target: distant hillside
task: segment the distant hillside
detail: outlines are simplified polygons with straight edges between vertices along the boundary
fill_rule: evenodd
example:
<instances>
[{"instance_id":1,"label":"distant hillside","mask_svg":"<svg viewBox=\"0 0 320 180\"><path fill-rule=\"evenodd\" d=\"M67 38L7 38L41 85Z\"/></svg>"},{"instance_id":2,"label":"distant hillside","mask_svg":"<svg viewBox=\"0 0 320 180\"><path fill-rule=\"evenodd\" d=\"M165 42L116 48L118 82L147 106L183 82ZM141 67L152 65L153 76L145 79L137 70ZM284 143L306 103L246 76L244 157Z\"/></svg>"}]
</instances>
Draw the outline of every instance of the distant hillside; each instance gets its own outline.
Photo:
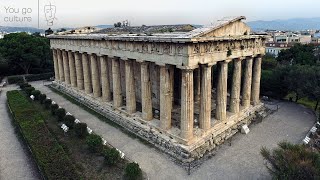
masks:
<instances>
[{"instance_id":1,"label":"distant hillside","mask_svg":"<svg viewBox=\"0 0 320 180\"><path fill-rule=\"evenodd\" d=\"M45 30L36 28L28 27L12 27L4 26L0 26L0 32L31 32L29 33L39 32L44 33L44 31Z\"/></svg>"},{"instance_id":2,"label":"distant hillside","mask_svg":"<svg viewBox=\"0 0 320 180\"><path fill-rule=\"evenodd\" d=\"M247 22L248 25L254 30L264 30L268 29L277 30L297 30L320 29L320 17L316 18L297 18L285 20L278 20L266 21L258 20L260 21L255 21Z\"/></svg>"}]
</instances>

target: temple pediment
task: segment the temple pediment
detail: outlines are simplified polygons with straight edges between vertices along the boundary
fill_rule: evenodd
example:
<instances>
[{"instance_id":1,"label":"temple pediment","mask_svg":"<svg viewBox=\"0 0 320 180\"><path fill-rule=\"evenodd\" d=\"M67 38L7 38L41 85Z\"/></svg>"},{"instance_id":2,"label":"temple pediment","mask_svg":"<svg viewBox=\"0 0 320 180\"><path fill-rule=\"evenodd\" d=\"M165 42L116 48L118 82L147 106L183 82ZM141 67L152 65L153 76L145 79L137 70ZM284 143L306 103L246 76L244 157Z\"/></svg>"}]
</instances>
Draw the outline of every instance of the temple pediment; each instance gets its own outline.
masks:
<instances>
[{"instance_id":1,"label":"temple pediment","mask_svg":"<svg viewBox=\"0 0 320 180\"><path fill-rule=\"evenodd\" d=\"M249 35L251 30L249 26L243 22L241 21L245 19L244 15L239 17L229 18L225 18L221 20L219 20L214 24L211 25L211 26L200 28L193 30L192 35L193 38L210 37L219 37L238 36Z\"/></svg>"}]
</instances>

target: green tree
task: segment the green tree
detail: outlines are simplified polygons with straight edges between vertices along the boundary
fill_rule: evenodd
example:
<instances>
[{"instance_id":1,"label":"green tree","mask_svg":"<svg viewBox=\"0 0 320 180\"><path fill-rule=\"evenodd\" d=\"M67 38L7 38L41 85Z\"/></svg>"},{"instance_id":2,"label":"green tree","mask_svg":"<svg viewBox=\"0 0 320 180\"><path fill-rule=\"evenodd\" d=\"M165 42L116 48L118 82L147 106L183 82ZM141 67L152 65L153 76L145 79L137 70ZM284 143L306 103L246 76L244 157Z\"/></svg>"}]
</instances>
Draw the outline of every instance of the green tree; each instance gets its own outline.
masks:
<instances>
[{"instance_id":1,"label":"green tree","mask_svg":"<svg viewBox=\"0 0 320 180\"><path fill-rule=\"evenodd\" d=\"M319 152L313 151L302 145L294 145L287 142L280 142L277 148L271 151L264 147L261 149L261 153L264 158L269 162L271 166L267 166L270 172L274 179L289 180L293 179L297 180L316 179L320 179L320 156Z\"/></svg>"},{"instance_id":2,"label":"green tree","mask_svg":"<svg viewBox=\"0 0 320 180\"><path fill-rule=\"evenodd\" d=\"M280 63L285 64L292 64L311 65L315 65L317 61L317 59L315 55L315 51L316 47L313 45L312 44L304 45L298 43L289 49L281 51L278 56L277 59Z\"/></svg>"},{"instance_id":3,"label":"green tree","mask_svg":"<svg viewBox=\"0 0 320 180\"><path fill-rule=\"evenodd\" d=\"M12 34L5 35L3 39L0 40L0 54L6 59L9 69L10 75L25 73L23 74L36 73L41 73L47 71L51 71L51 73L53 69L52 62L52 55L50 49L49 40L43 37L29 35L26 33L10 33Z\"/></svg>"}]
</instances>

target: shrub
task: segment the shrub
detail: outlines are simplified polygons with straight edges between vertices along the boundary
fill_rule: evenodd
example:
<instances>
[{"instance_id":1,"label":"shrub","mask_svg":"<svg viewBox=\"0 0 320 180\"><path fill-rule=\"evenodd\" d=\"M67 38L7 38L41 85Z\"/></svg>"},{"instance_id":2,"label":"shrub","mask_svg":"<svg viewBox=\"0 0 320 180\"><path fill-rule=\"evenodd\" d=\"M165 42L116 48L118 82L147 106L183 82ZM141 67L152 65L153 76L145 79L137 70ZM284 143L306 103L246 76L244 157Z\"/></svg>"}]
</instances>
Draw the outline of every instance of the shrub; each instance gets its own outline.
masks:
<instances>
[{"instance_id":1,"label":"shrub","mask_svg":"<svg viewBox=\"0 0 320 180\"><path fill-rule=\"evenodd\" d=\"M100 136L95 134L90 134L88 137L87 135L86 142L88 146L88 149L92 152L99 152L101 150L102 146L102 140Z\"/></svg>"},{"instance_id":2,"label":"shrub","mask_svg":"<svg viewBox=\"0 0 320 180\"><path fill-rule=\"evenodd\" d=\"M64 117L66 114L66 112L64 108L58 108L55 112L55 113L57 116L58 121L62 121Z\"/></svg>"},{"instance_id":3,"label":"shrub","mask_svg":"<svg viewBox=\"0 0 320 180\"><path fill-rule=\"evenodd\" d=\"M261 149L261 153L264 158L270 163L271 167L267 166L270 172L274 179L295 179L299 180L310 179L320 179L320 156L319 152L315 152L308 148L302 145L294 145L287 142L280 142L277 148L272 151L269 150L264 147Z\"/></svg>"},{"instance_id":4,"label":"shrub","mask_svg":"<svg viewBox=\"0 0 320 180\"><path fill-rule=\"evenodd\" d=\"M26 88L27 87L31 87L31 85L25 82L24 83L20 83L20 85L19 85L22 90Z\"/></svg>"},{"instance_id":5,"label":"shrub","mask_svg":"<svg viewBox=\"0 0 320 180\"><path fill-rule=\"evenodd\" d=\"M33 90L32 92L31 90L31 95L35 96L35 100L38 100L41 93L39 90Z\"/></svg>"},{"instance_id":6,"label":"shrub","mask_svg":"<svg viewBox=\"0 0 320 180\"><path fill-rule=\"evenodd\" d=\"M81 138L85 137L88 133L87 132L87 124L85 123L78 123L74 125L75 132L77 136Z\"/></svg>"},{"instance_id":7,"label":"shrub","mask_svg":"<svg viewBox=\"0 0 320 180\"><path fill-rule=\"evenodd\" d=\"M26 87L25 89L25 93L26 92L28 96L30 96L32 91L36 90L35 89L34 87Z\"/></svg>"},{"instance_id":8,"label":"shrub","mask_svg":"<svg viewBox=\"0 0 320 180\"><path fill-rule=\"evenodd\" d=\"M107 149L103 152L104 158L104 160L105 164L106 164L110 166L115 165L120 159L120 155L119 151L118 151L114 148L110 148L112 149Z\"/></svg>"},{"instance_id":9,"label":"shrub","mask_svg":"<svg viewBox=\"0 0 320 180\"><path fill-rule=\"evenodd\" d=\"M50 105L51 113L54 115L56 111L59 107L57 104L52 104Z\"/></svg>"},{"instance_id":10,"label":"shrub","mask_svg":"<svg viewBox=\"0 0 320 180\"><path fill-rule=\"evenodd\" d=\"M45 108L48 109L50 108L52 101L51 99L45 99L44 102Z\"/></svg>"},{"instance_id":11,"label":"shrub","mask_svg":"<svg viewBox=\"0 0 320 180\"><path fill-rule=\"evenodd\" d=\"M18 82L23 83L24 81L24 80L23 76L19 75L17 76L8 76L8 78L7 79L9 84L11 84L20 83Z\"/></svg>"},{"instance_id":12,"label":"shrub","mask_svg":"<svg viewBox=\"0 0 320 180\"><path fill-rule=\"evenodd\" d=\"M25 76L25 79L28 81L34 81L43 80L47 80L54 76L54 73L45 73L41 74L30 74Z\"/></svg>"},{"instance_id":13,"label":"shrub","mask_svg":"<svg viewBox=\"0 0 320 180\"><path fill-rule=\"evenodd\" d=\"M70 115L65 115L64 118L63 118L66 125L67 126L71 129L73 128L75 119L74 116Z\"/></svg>"},{"instance_id":14,"label":"shrub","mask_svg":"<svg viewBox=\"0 0 320 180\"><path fill-rule=\"evenodd\" d=\"M142 172L138 164L133 162L128 164L127 165L125 168L125 177L130 180L136 180L140 178L142 174Z\"/></svg>"},{"instance_id":15,"label":"shrub","mask_svg":"<svg viewBox=\"0 0 320 180\"><path fill-rule=\"evenodd\" d=\"M39 96L39 100L42 105L46 99L46 95L44 94L40 94Z\"/></svg>"}]
</instances>

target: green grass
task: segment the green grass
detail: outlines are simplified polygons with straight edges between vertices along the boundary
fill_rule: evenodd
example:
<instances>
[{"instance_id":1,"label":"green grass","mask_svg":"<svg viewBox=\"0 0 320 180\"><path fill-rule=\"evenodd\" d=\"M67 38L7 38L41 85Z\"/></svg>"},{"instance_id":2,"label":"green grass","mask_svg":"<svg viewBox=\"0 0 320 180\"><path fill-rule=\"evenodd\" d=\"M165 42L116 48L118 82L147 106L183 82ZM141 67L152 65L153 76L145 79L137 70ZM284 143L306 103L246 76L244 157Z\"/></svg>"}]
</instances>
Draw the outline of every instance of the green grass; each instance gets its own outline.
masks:
<instances>
[{"instance_id":1,"label":"green grass","mask_svg":"<svg viewBox=\"0 0 320 180\"><path fill-rule=\"evenodd\" d=\"M18 126L26 142L30 147L33 155L44 176L48 179L81 179L81 178L74 165L71 161L69 157L62 147L48 129L46 125L39 109L34 107L34 106L21 91L14 90L7 93L8 104L12 112L13 118L15 122Z\"/></svg>"},{"instance_id":2,"label":"green grass","mask_svg":"<svg viewBox=\"0 0 320 180\"><path fill-rule=\"evenodd\" d=\"M316 105L316 101L310 100L306 97L302 97L304 98L300 98L297 102L297 103L305 106L313 110L314 110L314 109ZM291 96L293 101L295 101L296 96L295 93L290 93L284 98L287 100L291 99L290 98ZM318 106L317 111L320 111L320 106Z\"/></svg>"}]
</instances>

